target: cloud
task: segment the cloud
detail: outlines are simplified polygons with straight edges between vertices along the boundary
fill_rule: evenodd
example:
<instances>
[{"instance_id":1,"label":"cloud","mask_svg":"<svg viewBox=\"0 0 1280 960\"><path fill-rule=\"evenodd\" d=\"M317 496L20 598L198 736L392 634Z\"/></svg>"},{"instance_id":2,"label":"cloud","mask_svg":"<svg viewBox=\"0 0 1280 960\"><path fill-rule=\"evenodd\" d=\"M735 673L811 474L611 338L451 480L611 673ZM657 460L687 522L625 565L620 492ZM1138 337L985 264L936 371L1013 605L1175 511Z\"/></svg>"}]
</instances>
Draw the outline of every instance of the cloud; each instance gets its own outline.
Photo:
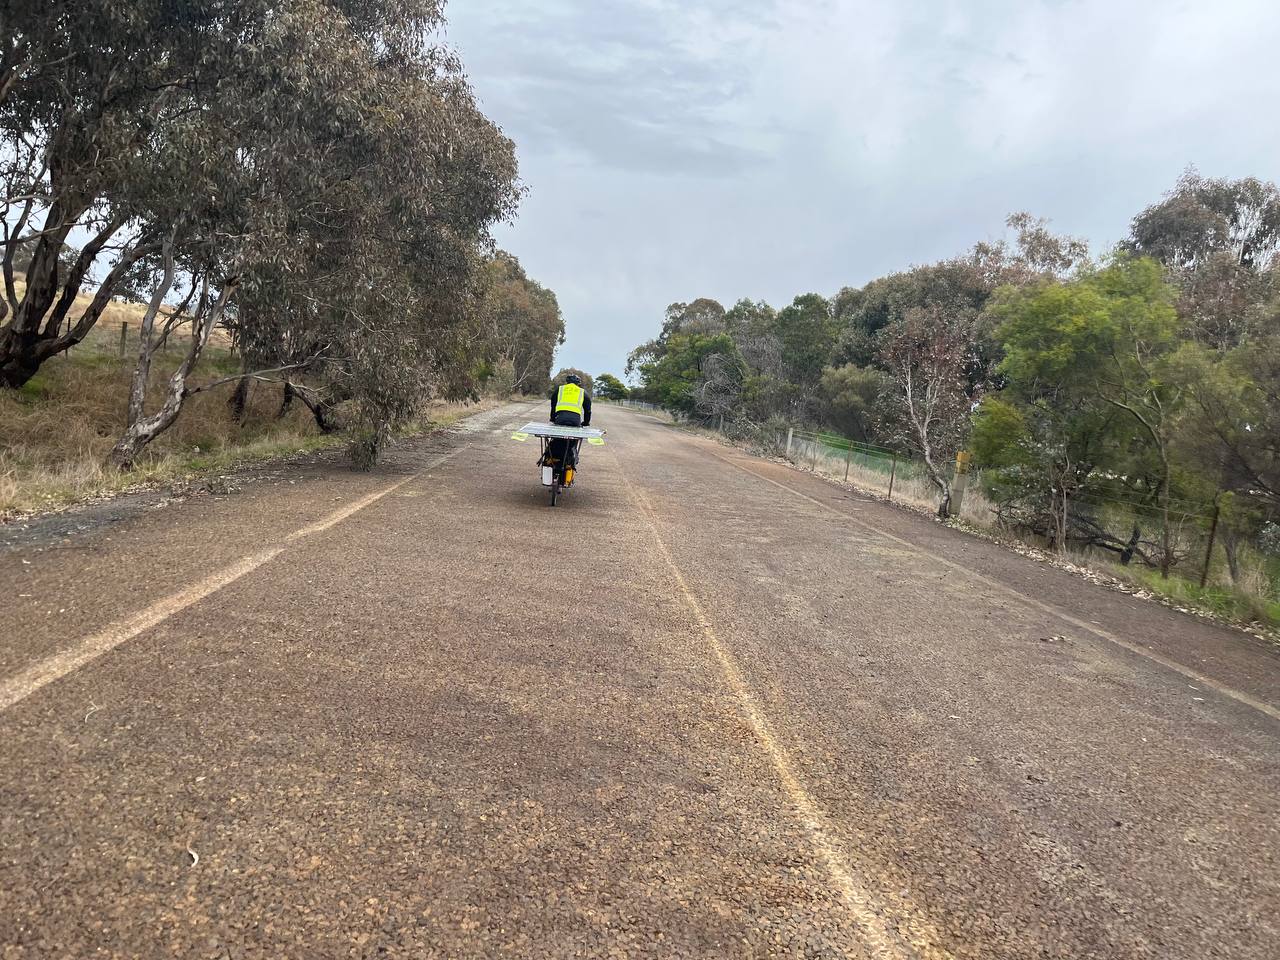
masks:
<instances>
[{"instance_id":1,"label":"cloud","mask_svg":"<svg viewBox=\"0 0 1280 960\"><path fill-rule=\"evenodd\" d=\"M1280 14L1265 0L1229 0L1215 4L1081 0L910 0L893 4L839 0L493 0L483 3L455 1L448 38L463 54L484 107L516 141L530 194L518 223L498 238L560 296L570 332L563 359L593 370L618 369L627 350L657 329L666 303L706 295L729 301L748 295L782 303L807 290L827 293L909 264L948 256L1000 231L1010 210L1028 209L1100 245L1118 240L1132 215L1159 196L1190 161L1210 175L1279 177L1280 130L1268 121L1280 87L1271 59L1280 42Z\"/></svg>"},{"instance_id":2,"label":"cloud","mask_svg":"<svg viewBox=\"0 0 1280 960\"><path fill-rule=\"evenodd\" d=\"M707 18L734 6L720 2L692 8L674 3L558 2L544 4L497 3L484 10L483 43L468 39L468 31L452 30L484 97L525 150L553 155L577 167L598 165L630 172L679 172L688 176L727 175L761 160L762 152L722 121L722 112L749 84L750 68L724 36L707 31ZM773 4L758 0L757 12L767 11Z\"/></svg>"}]
</instances>

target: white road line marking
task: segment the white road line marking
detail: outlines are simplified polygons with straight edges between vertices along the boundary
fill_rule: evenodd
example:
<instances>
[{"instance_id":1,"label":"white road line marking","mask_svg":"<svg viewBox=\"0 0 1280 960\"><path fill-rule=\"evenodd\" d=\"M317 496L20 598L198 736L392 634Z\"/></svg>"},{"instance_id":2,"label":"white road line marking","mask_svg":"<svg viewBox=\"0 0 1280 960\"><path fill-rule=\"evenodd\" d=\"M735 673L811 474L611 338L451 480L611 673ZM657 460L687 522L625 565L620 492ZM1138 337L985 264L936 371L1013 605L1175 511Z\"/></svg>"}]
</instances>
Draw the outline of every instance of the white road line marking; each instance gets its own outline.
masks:
<instances>
[{"instance_id":1,"label":"white road line marking","mask_svg":"<svg viewBox=\"0 0 1280 960\"><path fill-rule=\"evenodd\" d=\"M7 709L43 687L57 680L247 574L278 556L285 548L277 546L252 555L229 565L194 585L164 598L130 617L109 626L100 632L82 640L74 646L35 664L0 684L0 711Z\"/></svg>"},{"instance_id":2,"label":"white road line marking","mask_svg":"<svg viewBox=\"0 0 1280 960\"><path fill-rule=\"evenodd\" d=\"M198 583L165 597L146 608L76 643L71 647L34 664L9 679L0 681L0 711L5 710L52 683L245 576L282 553L286 545L331 528L449 460L463 448L458 447L432 461L420 471L334 511L320 520L294 531L283 538L284 544L268 548L229 564Z\"/></svg>"},{"instance_id":3,"label":"white road line marking","mask_svg":"<svg viewBox=\"0 0 1280 960\"><path fill-rule=\"evenodd\" d=\"M1243 692L1218 682L1194 669L1149 649L1125 640L1096 625L1087 622L1052 604L1041 601L948 559L920 545L898 537L815 498L748 468L713 451L712 455L743 472L773 485L839 516L853 524L929 558L1041 612L1070 624L1079 629L1204 685L1220 694L1276 720L1280 720L1280 710Z\"/></svg>"},{"instance_id":4,"label":"white road line marking","mask_svg":"<svg viewBox=\"0 0 1280 960\"><path fill-rule=\"evenodd\" d=\"M405 478L383 489L358 500L330 514L321 520L303 527L285 536L285 542L293 542L314 534L325 531L395 491L409 482L421 476L421 472ZM426 469L432 469L439 465L443 460L434 463Z\"/></svg>"},{"instance_id":5,"label":"white road line marking","mask_svg":"<svg viewBox=\"0 0 1280 960\"><path fill-rule=\"evenodd\" d=\"M772 764L788 798L828 873L834 881L842 901L859 928L871 956L880 960L898 960L920 958L946 960L952 956L939 946L940 937L917 916L900 916L894 918L909 936L909 940L886 926L885 911L829 837L822 813L795 772L793 763L784 746L777 740L767 719L757 704L733 656L722 642L663 539L652 509L644 495L629 481L619 462L619 475L643 513L657 545L745 717Z\"/></svg>"}]
</instances>

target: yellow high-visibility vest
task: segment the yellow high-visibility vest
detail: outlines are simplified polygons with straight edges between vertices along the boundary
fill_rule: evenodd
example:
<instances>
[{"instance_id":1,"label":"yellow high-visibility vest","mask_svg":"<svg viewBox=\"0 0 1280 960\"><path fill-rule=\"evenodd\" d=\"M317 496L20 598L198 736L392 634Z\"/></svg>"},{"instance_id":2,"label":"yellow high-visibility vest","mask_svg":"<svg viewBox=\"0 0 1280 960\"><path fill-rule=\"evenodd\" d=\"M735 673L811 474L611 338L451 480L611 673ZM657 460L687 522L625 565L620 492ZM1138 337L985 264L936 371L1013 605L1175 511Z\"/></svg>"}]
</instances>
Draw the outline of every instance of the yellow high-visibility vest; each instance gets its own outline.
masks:
<instances>
[{"instance_id":1,"label":"yellow high-visibility vest","mask_svg":"<svg viewBox=\"0 0 1280 960\"><path fill-rule=\"evenodd\" d=\"M580 417L584 415L584 400L585 392L579 385L567 383L559 387L554 413L565 411L577 413Z\"/></svg>"}]
</instances>

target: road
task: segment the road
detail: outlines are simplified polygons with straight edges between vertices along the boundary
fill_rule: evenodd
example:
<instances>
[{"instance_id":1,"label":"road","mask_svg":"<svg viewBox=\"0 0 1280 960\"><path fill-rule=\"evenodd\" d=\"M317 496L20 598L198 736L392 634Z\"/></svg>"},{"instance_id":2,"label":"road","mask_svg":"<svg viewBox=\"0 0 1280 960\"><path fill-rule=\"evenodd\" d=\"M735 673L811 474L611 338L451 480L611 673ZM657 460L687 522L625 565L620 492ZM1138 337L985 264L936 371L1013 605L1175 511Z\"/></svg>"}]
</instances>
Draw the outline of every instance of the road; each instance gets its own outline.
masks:
<instances>
[{"instance_id":1,"label":"road","mask_svg":"<svg viewBox=\"0 0 1280 960\"><path fill-rule=\"evenodd\" d=\"M908 513L623 409L601 408L610 444L586 451L579 485L553 510L536 482L535 448L507 435L542 408L509 406L404 447L373 475L322 464L75 531L55 524L0 552L6 624L0 646L0 957L744 957L1273 959L1280 954L1280 655L1265 643L1104 589Z\"/></svg>"}]
</instances>

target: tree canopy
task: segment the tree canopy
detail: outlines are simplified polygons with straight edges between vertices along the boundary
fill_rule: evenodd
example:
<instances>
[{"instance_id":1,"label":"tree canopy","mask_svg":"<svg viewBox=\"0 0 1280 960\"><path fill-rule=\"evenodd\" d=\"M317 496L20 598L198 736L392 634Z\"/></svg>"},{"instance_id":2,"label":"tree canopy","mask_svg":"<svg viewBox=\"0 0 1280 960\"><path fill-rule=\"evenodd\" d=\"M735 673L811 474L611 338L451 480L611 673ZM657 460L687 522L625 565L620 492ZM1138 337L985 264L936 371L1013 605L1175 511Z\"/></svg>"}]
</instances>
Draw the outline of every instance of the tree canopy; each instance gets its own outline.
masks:
<instances>
[{"instance_id":1,"label":"tree canopy","mask_svg":"<svg viewBox=\"0 0 1280 960\"><path fill-rule=\"evenodd\" d=\"M595 397L606 400L623 400L629 397L629 388L617 377L608 373L604 373L595 377Z\"/></svg>"},{"instance_id":2,"label":"tree canopy","mask_svg":"<svg viewBox=\"0 0 1280 960\"><path fill-rule=\"evenodd\" d=\"M1010 215L1005 239L981 241L959 256L844 287L831 297L805 293L780 309L744 298L728 309L707 297L670 305L657 336L632 352L627 372L639 381L633 394L664 405L674 413L749 434L773 432L785 424L834 431L864 443L887 445L922 461L946 513L957 451L970 450L1000 522L1042 535L1064 550L1069 543L1102 549L1167 570L1185 559L1174 535L1173 505L1201 517L1217 513L1228 550L1280 541L1280 268L1280 190L1258 179L1214 180L1189 170L1162 199L1137 215L1124 242L1095 259L1082 240L1055 234L1046 222L1023 212ZM1097 508L1111 502L1131 505L1130 529L1120 529Z\"/></svg>"},{"instance_id":3,"label":"tree canopy","mask_svg":"<svg viewBox=\"0 0 1280 960\"><path fill-rule=\"evenodd\" d=\"M490 226L513 215L519 194L513 145L479 110L457 55L432 40L444 20L437 0L250 0L230 5L212 0L80 3L18 0L3 11L6 42L0 55L0 178L4 192L4 324L0 329L0 385L21 386L50 358L84 340L113 296L127 289L186 305L143 337L128 424L115 457L124 465L179 413L198 356L214 325L226 326L250 362L309 378L316 390L347 407L363 461L372 460L386 436L431 391L459 397L474 393L485 361L508 359L517 389L544 379L560 332L554 298L491 250ZM174 370L159 412L145 395L148 369L173 322L191 325L193 350ZM71 324L69 310L81 291L93 294L92 305ZM73 263L64 252L69 242L84 237ZM15 265L24 260L25 286L18 290Z\"/></svg>"}]
</instances>

